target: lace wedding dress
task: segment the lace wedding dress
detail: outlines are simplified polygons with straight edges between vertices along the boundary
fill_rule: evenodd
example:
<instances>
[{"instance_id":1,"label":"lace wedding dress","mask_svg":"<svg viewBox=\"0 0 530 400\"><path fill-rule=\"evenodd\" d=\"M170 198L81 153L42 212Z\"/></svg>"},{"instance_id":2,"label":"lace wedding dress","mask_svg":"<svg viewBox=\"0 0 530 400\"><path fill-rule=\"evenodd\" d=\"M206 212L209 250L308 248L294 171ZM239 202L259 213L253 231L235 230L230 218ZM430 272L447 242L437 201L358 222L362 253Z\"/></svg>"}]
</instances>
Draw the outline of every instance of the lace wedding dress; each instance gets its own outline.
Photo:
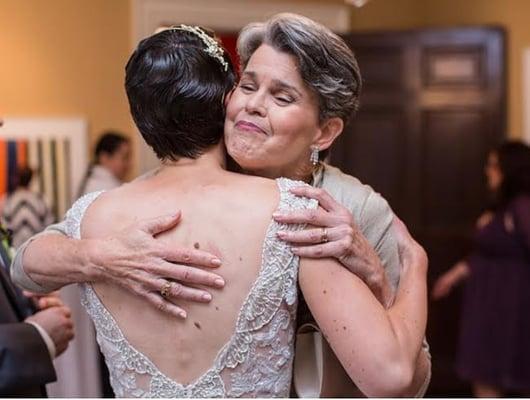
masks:
<instances>
[{"instance_id":1,"label":"lace wedding dress","mask_svg":"<svg viewBox=\"0 0 530 400\"><path fill-rule=\"evenodd\" d=\"M234 332L228 341L219 351L211 367L191 384L183 385L169 378L148 358L129 343L113 317L101 302L90 284L81 284L82 301L95 325L97 333L97 340L110 372L110 381L117 397L289 397L294 349L294 335L297 298L297 279L299 259L289 250L289 246L277 238L278 230L299 230L301 226L280 224L272 220L269 225L263 245L261 269L239 312ZM280 193L278 210L283 211L317 207L316 201L294 196L288 190L303 183L281 178L276 180ZM68 212L66 220L67 232L70 237L80 238L80 225L86 209L102 192L88 194L77 201Z\"/></svg>"}]
</instances>

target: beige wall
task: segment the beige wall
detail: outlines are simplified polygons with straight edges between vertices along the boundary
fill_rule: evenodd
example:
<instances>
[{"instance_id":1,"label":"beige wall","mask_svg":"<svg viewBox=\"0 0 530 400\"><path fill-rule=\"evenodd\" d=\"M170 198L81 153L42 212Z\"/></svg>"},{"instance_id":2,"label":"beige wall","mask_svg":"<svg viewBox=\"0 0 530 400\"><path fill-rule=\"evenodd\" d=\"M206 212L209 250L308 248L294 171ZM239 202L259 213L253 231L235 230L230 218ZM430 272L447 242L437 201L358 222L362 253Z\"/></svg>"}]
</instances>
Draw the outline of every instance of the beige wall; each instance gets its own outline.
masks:
<instances>
[{"instance_id":1,"label":"beige wall","mask_svg":"<svg viewBox=\"0 0 530 400\"><path fill-rule=\"evenodd\" d=\"M15 116L82 116L88 120L91 143L102 129L115 128L133 135L123 85L123 68L130 51L131 13L131 0L0 0L0 115ZM500 24L508 29L508 131L513 137L522 135L522 49L530 44L530 0L372 0L361 9L352 8L352 30L402 29L422 27L482 24Z\"/></svg>"},{"instance_id":2,"label":"beige wall","mask_svg":"<svg viewBox=\"0 0 530 400\"><path fill-rule=\"evenodd\" d=\"M131 134L131 125L123 85L123 70L130 51L130 0L0 0L0 116L32 116L83 117L88 121L91 143L102 129L113 128Z\"/></svg>"},{"instance_id":3,"label":"beige wall","mask_svg":"<svg viewBox=\"0 0 530 400\"><path fill-rule=\"evenodd\" d=\"M361 9L352 8L352 29L357 30L388 29L405 29L409 28L464 25L479 25L492 24L504 26L507 32L508 113L508 134L513 137L521 137L523 133L522 56L524 47L530 47L530 0L372 0L366 6Z\"/></svg>"}]
</instances>

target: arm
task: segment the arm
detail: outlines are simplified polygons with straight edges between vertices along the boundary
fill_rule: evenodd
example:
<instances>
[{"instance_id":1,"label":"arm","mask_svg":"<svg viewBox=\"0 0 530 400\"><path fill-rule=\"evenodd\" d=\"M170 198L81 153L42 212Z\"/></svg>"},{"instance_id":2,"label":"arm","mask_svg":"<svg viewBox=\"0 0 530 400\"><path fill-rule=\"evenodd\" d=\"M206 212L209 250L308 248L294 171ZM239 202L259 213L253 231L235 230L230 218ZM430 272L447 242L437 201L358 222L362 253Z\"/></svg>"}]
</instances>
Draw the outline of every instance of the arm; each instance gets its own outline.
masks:
<instances>
[{"instance_id":1,"label":"arm","mask_svg":"<svg viewBox=\"0 0 530 400\"><path fill-rule=\"evenodd\" d=\"M449 295L449 294L455 286L468 277L470 273L469 264L464 260L457 263L450 269L438 278L434 284L432 291L432 297L434 300L438 300Z\"/></svg>"},{"instance_id":2,"label":"arm","mask_svg":"<svg viewBox=\"0 0 530 400\"><path fill-rule=\"evenodd\" d=\"M323 189L308 187L297 187L291 191L297 195L317 199L321 208L313 210L302 210L286 214L277 214L273 216L279 222L288 223L311 224L313 228L295 232L278 232L279 237L293 244L292 252L302 257L321 258L334 257L350 271L358 276L370 289L374 295L384 307L389 307L393 300L394 290L385 271L380 255L386 256L385 262L395 269L399 268L397 256L397 248L393 242L388 240L392 219L392 214L386 202L380 207L376 201L371 201L371 206L365 214L376 214L362 216L366 221L363 225L367 229L377 230L380 226L385 225L379 231L372 234L369 241L347 208L340 204L329 194ZM391 256L393 252L396 256L394 261ZM373 208L374 202L378 207ZM387 221L381 216L386 216Z\"/></svg>"},{"instance_id":3,"label":"arm","mask_svg":"<svg viewBox=\"0 0 530 400\"><path fill-rule=\"evenodd\" d=\"M43 385L56 379L54 368L46 344L35 327L29 324L21 322L21 323L0 324L0 372L0 393L7 393L16 389L22 385Z\"/></svg>"},{"instance_id":4,"label":"arm","mask_svg":"<svg viewBox=\"0 0 530 400\"><path fill-rule=\"evenodd\" d=\"M415 394L426 380L430 366L426 353L420 350L425 331L427 311L426 304L426 257L423 251L413 251L404 255L407 264L402 273L402 280L394 304L386 311L360 279L343 268L336 261L307 259L302 260L300 268L300 285L309 306L323 332L335 353L356 385L367 395L380 397Z\"/></svg>"},{"instance_id":5,"label":"arm","mask_svg":"<svg viewBox=\"0 0 530 400\"><path fill-rule=\"evenodd\" d=\"M161 278L170 278L186 284L195 284L221 288L224 284L223 278L218 275L193 266L213 268L220 266L220 260L208 253L199 250L182 248L174 249L167 249L154 237L162 232L174 228L180 220L180 213L173 215L140 222L126 229L117 236L104 239L90 239L74 240L64 236L65 227L60 225L59 234L40 234L19 249L12 265L13 280L24 288L34 292L43 292L55 290L65 285L74 283L103 281L119 285L139 296L143 297L153 306L173 314L175 310L170 300L178 298L201 302L209 302L212 296L204 290L175 285L168 299L163 301L165 307L160 306L160 296L153 296L153 292L160 292Z\"/></svg>"}]
</instances>

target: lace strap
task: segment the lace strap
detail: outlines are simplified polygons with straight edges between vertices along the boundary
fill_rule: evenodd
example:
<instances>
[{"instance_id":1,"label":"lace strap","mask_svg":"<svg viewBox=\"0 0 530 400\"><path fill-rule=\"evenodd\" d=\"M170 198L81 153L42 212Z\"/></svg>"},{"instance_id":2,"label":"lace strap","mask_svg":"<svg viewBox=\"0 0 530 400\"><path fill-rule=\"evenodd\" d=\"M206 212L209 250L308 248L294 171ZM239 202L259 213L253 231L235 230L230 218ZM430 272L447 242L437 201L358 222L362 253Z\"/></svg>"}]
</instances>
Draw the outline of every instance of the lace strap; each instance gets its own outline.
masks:
<instances>
[{"instance_id":1,"label":"lace strap","mask_svg":"<svg viewBox=\"0 0 530 400\"><path fill-rule=\"evenodd\" d=\"M87 194L78 199L67 212L65 218L65 230L67 235L72 238L79 239L81 238L81 224L84 214L87 209L104 191L95 191Z\"/></svg>"},{"instance_id":2,"label":"lace strap","mask_svg":"<svg viewBox=\"0 0 530 400\"><path fill-rule=\"evenodd\" d=\"M226 366L233 368L247 359L251 350L252 334L258 331L270 322L278 311L283 300L290 306L294 306L297 298L297 291L298 257L291 252L288 244L278 238L277 232L281 230L292 231L303 229L301 224L282 224L272 220L267 231L263 248L261 269L258 277L251 289L241 308L236 324L236 332L218 359L217 365L220 369ZM284 212L309 208L316 208L318 204L316 200L298 197L291 193L289 189L306 184L284 178L280 178L276 180L280 193L280 200L277 209Z\"/></svg>"}]
</instances>

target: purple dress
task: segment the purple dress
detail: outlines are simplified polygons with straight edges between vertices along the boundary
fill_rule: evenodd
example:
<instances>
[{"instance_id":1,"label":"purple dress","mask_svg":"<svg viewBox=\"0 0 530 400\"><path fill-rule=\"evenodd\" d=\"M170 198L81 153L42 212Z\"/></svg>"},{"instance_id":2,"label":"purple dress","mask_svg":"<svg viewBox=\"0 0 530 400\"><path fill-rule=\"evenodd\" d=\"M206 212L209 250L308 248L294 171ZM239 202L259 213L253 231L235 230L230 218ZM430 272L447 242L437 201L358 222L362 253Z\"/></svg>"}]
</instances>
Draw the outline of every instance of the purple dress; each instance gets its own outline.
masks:
<instances>
[{"instance_id":1,"label":"purple dress","mask_svg":"<svg viewBox=\"0 0 530 400\"><path fill-rule=\"evenodd\" d=\"M477 231L475 239L475 250L468 259L471 272L464 293L459 346L457 358L457 372L465 380L493 385L502 389L518 391L530 389L530 196L520 196L509 203L506 208L496 213L490 223ZM512 232L506 231L504 219L506 214L512 215L514 227Z\"/></svg>"}]
</instances>

